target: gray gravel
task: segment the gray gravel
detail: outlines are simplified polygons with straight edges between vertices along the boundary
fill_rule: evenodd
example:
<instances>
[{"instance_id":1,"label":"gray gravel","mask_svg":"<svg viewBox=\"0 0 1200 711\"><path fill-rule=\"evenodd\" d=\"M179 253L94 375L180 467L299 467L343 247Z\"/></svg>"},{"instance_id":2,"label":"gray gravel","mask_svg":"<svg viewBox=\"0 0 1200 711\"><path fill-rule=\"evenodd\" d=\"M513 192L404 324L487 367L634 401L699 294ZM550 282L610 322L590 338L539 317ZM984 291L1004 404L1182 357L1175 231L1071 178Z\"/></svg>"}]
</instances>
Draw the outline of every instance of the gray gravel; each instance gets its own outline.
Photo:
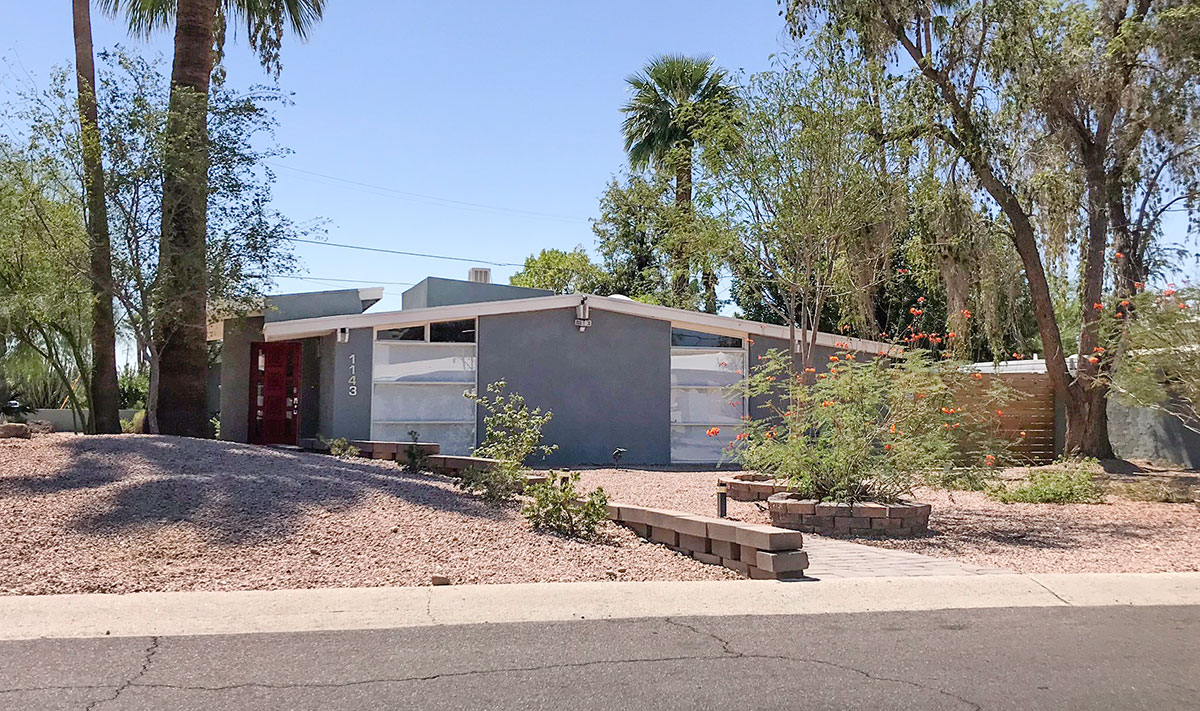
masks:
<instances>
[{"instance_id":1,"label":"gray gravel","mask_svg":"<svg viewBox=\"0 0 1200 711\"><path fill-rule=\"evenodd\" d=\"M1200 571L1200 505L1132 501L1109 495L1103 504L1002 504L979 492L916 489L913 499L932 504L929 535L908 539L851 538L856 542L952 559L978 566L1028 573L1122 572L1177 572ZM708 515L716 515L715 470L691 471L631 469L593 469L582 472L581 481L588 486L602 486L617 500ZM753 522L770 523L764 505L729 501L730 518Z\"/></svg>"},{"instance_id":2,"label":"gray gravel","mask_svg":"<svg viewBox=\"0 0 1200 711\"><path fill-rule=\"evenodd\" d=\"M53 434L26 440L0 440L0 594L29 594L334 587L429 584L433 574L447 575L454 584L597 580L670 580L737 579L731 571L703 564L637 538L628 530L608 523L605 544L582 543L532 531L513 504L498 507L456 490L449 478L403 473L395 464L365 460L343 461L327 456L221 442L146 435L96 436Z\"/></svg>"}]
</instances>

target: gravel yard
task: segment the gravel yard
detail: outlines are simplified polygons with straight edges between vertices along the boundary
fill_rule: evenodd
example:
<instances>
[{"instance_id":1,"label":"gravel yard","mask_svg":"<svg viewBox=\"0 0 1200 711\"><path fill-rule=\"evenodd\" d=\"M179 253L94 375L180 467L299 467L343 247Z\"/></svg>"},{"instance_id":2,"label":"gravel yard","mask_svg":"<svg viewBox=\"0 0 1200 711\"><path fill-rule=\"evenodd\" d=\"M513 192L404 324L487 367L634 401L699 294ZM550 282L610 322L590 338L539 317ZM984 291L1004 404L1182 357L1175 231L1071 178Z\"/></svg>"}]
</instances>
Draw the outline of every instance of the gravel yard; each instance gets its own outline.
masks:
<instances>
[{"instance_id":1,"label":"gravel yard","mask_svg":"<svg viewBox=\"0 0 1200 711\"><path fill-rule=\"evenodd\" d=\"M1002 504L979 492L952 492L918 489L914 499L933 504L929 535L920 538L887 540L853 539L861 543L954 559L977 566L1035 573L1066 572L1159 572L1200 570L1200 508L1195 504L1173 504L1132 501L1110 496L1100 505ZM715 516L717 474L714 470L696 471L594 469L582 472L582 483L588 487L603 486L613 500ZM769 523L769 517L761 504L729 501L729 516L740 520Z\"/></svg>"},{"instance_id":2,"label":"gravel yard","mask_svg":"<svg viewBox=\"0 0 1200 711\"><path fill-rule=\"evenodd\" d=\"M639 539L629 530L608 523L606 543L588 544L531 531L515 505L496 507L456 490L448 478L404 473L393 463L338 460L327 456L212 441L155 436L127 435L102 437L56 434L25 440L0 440L0 594L115 593L146 591L262 589L430 584L432 574L446 575L454 584L550 581L737 579L731 571L701 563Z\"/></svg>"}]
</instances>

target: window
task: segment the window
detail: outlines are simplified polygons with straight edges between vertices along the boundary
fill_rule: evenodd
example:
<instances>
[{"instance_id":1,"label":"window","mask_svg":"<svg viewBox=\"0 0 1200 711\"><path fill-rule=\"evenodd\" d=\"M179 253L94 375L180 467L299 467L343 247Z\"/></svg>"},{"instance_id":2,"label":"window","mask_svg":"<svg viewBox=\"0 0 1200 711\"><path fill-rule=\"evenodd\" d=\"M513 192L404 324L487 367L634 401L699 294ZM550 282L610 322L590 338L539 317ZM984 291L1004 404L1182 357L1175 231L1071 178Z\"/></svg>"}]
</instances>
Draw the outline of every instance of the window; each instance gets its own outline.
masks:
<instances>
[{"instance_id":1,"label":"window","mask_svg":"<svg viewBox=\"0 0 1200 711\"><path fill-rule=\"evenodd\" d=\"M429 329L429 341L447 343L473 343L476 339L476 327L474 318L463 320L431 323Z\"/></svg>"},{"instance_id":2,"label":"window","mask_svg":"<svg viewBox=\"0 0 1200 711\"><path fill-rule=\"evenodd\" d=\"M375 340L382 341L425 341L425 325L382 330L377 332Z\"/></svg>"},{"instance_id":3,"label":"window","mask_svg":"<svg viewBox=\"0 0 1200 711\"><path fill-rule=\"evenodd\" d=\"M673 347L737 348L742 348L742 338L727 336L677 328L673 328L671 335Z\"/></svg>"}]
</instances>

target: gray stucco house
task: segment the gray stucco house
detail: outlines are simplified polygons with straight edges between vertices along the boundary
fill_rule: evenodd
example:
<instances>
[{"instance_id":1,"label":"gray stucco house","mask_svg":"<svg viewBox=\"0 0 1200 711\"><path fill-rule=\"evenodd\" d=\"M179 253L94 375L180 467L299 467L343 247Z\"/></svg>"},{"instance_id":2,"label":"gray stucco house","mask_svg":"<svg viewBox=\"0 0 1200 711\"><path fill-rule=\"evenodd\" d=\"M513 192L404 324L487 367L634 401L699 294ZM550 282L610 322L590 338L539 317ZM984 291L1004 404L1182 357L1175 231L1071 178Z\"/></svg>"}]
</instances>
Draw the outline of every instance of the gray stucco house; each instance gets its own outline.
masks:
<instances>
[{"instance_id":1,"label":"gray stucco house","mask_svg":"<svg viewBox=\"0 0 1200 711\"><path fill-rule=\"evenodd\" d=\"M641 303L622 297L571 295L491 283L473 273L473 282L430 277L402 294L402 310L376 313L367 310L383 295L380 289L355 289L268 297L262 315L225 320L211 337L222 340L219 398L222 440L270 444L293 444L312 437L405 442L415 430L421 441L438 442L446 454L468 454L483 434L483 413L462 393L501 379L533 405L554 412L544 432L545 441L560 447L546 462L556 466L609 463L614 449L625 448L624 464L716 463L725 440L705 436L708 427L734 425L755 406L726 392L767 349L788 349L786 327ZM818 359L831 354L841 336L819 333ZM850 348L874 354L887 348L886 344L849 338Z\"/></svg>"}]
</instances>

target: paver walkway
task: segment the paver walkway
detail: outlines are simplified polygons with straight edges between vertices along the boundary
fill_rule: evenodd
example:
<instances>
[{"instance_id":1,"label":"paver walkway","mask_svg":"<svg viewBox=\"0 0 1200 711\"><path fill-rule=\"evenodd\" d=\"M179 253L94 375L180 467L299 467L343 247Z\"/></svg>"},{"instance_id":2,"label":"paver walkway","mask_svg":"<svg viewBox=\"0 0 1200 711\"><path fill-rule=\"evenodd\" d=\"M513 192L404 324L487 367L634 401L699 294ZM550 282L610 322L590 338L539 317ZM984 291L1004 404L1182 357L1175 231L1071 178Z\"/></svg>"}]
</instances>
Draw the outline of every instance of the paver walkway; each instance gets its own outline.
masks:
<instances>
[{"instance_id":1,"label":"paver walkway","mask_svg":"<svg viewBox=\"0 0 1200 711\"><path fill-rule=\"evenodd\" d=\"M950 559L932 557L905 551L873 547L867 545L809 534L804 534L803 548L808 552L810 566L805 572L807 576L820 579L833 578L948 575L978 575L1012 573L1007 570L975 566Z\"/></svg>"}]
</instances>

